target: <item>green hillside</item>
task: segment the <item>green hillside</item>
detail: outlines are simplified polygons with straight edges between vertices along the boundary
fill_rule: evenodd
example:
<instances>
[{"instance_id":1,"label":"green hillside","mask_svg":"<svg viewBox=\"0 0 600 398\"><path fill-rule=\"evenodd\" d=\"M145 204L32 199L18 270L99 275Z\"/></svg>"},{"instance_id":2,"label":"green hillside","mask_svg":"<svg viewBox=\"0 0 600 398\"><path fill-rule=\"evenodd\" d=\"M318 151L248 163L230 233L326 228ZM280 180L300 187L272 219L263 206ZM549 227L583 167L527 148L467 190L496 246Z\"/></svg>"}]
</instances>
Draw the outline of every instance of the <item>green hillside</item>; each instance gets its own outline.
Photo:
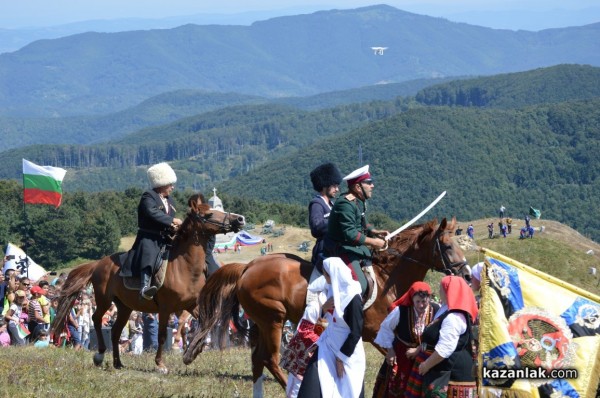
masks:
<instances>
[{"instance_id":1,"label":"green hillside","mask_svg":"<svg viewBox=\"0 0 600 398\"><path fill-rule=\"evenodd\" d=\"M183 119L168 125L148 128L107 144L89 146L69 145L38 145L6 151L0 159L0 178L18 178L21 172L21 157L43 164L59 164L82 172L85 177L72 180L74 174L67 174L66 183L73 183L73 188L87 190L126 189L135 179L119 183L112 177L132 175L137 167L150 164L159 160L177 161L177 167L200 175L187 179L182 174L181 185L197 187L197 178L210 186L233 176L240 175L257 166L276 159L325 137L349 131L375 120L380 120L407 109L406 101L398 100L393 102L379 102L351 105L311 112L299 110L288 106L274 104L237 106ZM106 186L107 180L114 182Z\"/></svg>"},{"instance_id":2,"label":"green hillside","mask_svg":"<svg viewBox=\"0 0 600 398\"><path fill-rule=\"evenodd\" d=\"M435 208L441 214L454 214L461 218L474 218L483 214L494 214L502 202L514 217L522 216L531 206L542 210L544 217L558 220L599 241L600 222L594 215L600 206L600 160L597 155L600 148L600 99L510 110L492 110L445 108L414 109L341 136L325 140L300 150L297 154L251 171L247 174L224 182L219 189L234 194L262 198L277 198L295 203L306 203L311 191L308 176L311 169L321 162L334 161L344 173L357 168L357 148L361 145L364 163L370 163L375 179L376 194L372 202L372 208L397 220L408 219L445 189L449 196Z\"/></svg>"},{"instance_id":3,"label":"green hillside","mask_svg":"<svg viewBox=\"0 0 600 398\"><path fill-rule=\"evenodd\" d=\"M304 97L293 97L270 99L254 96L232 93L207 92L199 90L181 90L164 93L148 99L136 106L117 112L99 116L85 116L37 118L0 117L0 130L5 134L0 142L0 151L37 144L79 144L83 145L117 140L145 128L166 124L180 119L236 105L269 103L287 105L306 110L317 110L356 103L375 101L388 101L400 96L414 96L419 90L430 85L450 80L450 78L439 78L435 79L421 79L400 83L383 84Z\"/></svg>"},{"instance_id":4,"label":"green hillside","mask_svg":"<svg viewBox=\"0 0 600 398\"><path fill-rule=\"evenodd\" d=\"M425 88L416 95L416 100L424 105L447 106L466 106L508 108L515 108L534 104L563 102L572 99L586 99L600 97L600 68L584 65L559 65L553 67L524 72L509 74L504 74L476 79L458 80Z\"/></svg>"},{"instance_id":5,"label":"green hillside","mask_svg":"<svg viewBox=\"0 0 600 398\"><path fill-rule=\"evenodd\" d=\"M409 100L381 101L350 105L310 112L287 106L268 104L231 107L180 120L168 125L143 130L112 143L92 146L36 146L5 152L0 159L0 178L19 178L22 156L38 163L65 166L70 170L65 181L66 190L104 190L146 186L144 171L148 164L165 160L171 162L178 171L179 187L207 191L216 185L220 190L237 196L304 205L312 194L308 177L309 171L323 161L335 161L343 171L349 172L358 166L358 152L361 147L364 163L370 163L377 178L377 193L372 204L374 209L399 221L409 217L445 189L449 196L439 207L439 212L470 218L485 214L493 214L501 202L516 216L520 216L531 206L541 209L544 215L570 225L588 236L598 237L598 222L592 215L599 206L598 165L599 128L599 99L573 100L587 91L568 91L571 101L512 109L484 109L472 107L425 107ZM560 88L554 81L570 73L570 79L585 79L594 69L566 66L548 68L544 79L537 78L541 71L530 72L538 84ZM504 85L511 86L511 78L523 83L524 75L503 75ZM482 90L498 81L493 79L478 79ZM515 84L524 91L539 90L535 84Z\"/></svg>"}]
</instances>

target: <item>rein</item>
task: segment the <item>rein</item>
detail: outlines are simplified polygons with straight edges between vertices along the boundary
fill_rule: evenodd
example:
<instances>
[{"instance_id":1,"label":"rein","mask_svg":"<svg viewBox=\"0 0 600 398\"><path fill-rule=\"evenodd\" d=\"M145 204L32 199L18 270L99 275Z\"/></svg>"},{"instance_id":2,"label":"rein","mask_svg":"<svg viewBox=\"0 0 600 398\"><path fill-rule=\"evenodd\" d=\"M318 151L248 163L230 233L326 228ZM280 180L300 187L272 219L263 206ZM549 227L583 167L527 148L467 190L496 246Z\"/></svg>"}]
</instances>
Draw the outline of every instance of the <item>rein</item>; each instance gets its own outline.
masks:
<instances>
[{"instance_id":1,"label":"rein","mask_svg":"<svg viewBox=\"0 0 600 398\"><path fill-rule=\"evenodd\" d=\"M421 261L408 256L393 248L386 249L386 251L392 254L396 257L433 270L441 272L447 275L454 274L453 269L457 269L457 271L463 268L467 263L463 261L452 263L447 254L448 247L442 248L440 241L440 236L448 232L443 232L436 235L435 242L433 249L433 257L439 252L441 261L444 268L441 270L433 268L433 264L427 264ZM391 274L380 267L388 276Z\"/></svg>"},{"instance_id":2,"label":"rein","mask_svg":"<svg viewBox=\"0 0 600 398\"><path fill-rule=\"evenodd\" d=\"M222 222L217 222L212 219L212 214L208 214L204 216L199 215L198 213L194 213L195 218L203 225L206 224L210 224L219 227L219 233L225 233L229 231L231 227L231 223L229 219L230 212L226 212ZM204 234L204 229L202 229L202 233Z\"/></svg>"},{"instance_id":3,"label":"rein","mask_svg":"<svg viewBox=\"0 0 600 398\"><path fill-rule=\"evenodd\" d=\"M199 235L203 236L207 235L204 229L205 224L216 225L219 229L219 233L228 233L231 229L231 223L229 219L230 212L225 213L225 217L224 217L222 222L218 222L211 219L212 214L208 214L203 216L195 212L189 216L192 217L201 224L203 228L200 229L200 231L194 229L194 235L196 244L199 244Z\"/></svg>"}]
</instances>

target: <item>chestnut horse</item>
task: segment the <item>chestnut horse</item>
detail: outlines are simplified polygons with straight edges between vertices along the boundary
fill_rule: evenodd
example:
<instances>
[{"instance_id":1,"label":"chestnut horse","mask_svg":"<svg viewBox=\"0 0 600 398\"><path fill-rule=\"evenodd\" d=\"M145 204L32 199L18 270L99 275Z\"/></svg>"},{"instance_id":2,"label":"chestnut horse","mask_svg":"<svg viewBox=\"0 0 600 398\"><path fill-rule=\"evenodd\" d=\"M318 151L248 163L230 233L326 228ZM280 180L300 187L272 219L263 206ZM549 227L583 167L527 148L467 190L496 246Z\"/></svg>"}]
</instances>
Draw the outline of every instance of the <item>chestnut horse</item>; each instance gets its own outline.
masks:
<instances>
[{"instance_id":1,"label":"chestnut horse","mask_svg":"<svg viewBox=\"0 0 600 398\"><path fill-rule=\"evenodd\" d=\"M290 254L273 254L255 259L248 264L228 264L213 274L200 294L198 300L198 319L200 326L184 354L184 364L190 364L202 350L204 341L211 328L220 323L225 325L230 315L236 316L238 302L255 323L251 332L252 364L254 396L262 396L262 375L265 366L271 372L279 383L285 388L287 378L279 367L279 355L282 329L286 318L297 324L304 311L308 280L312 271L310 262ZM455 217L450 223L444 218L440 225L434 220L422 225L412 227L391 239L386 250L374 252L373 267L377 278L378 294L376 300L365 312L363 339L367 342L373 341L391 303L408 289L413 282L423 280L428 270L433 269L441 272L459 274L469 279L470 271L461 248L452 238L456 224Z\"/></svg>"},{"instance_id":2,"label":"chestnut horse","mask_svg":"<svg viewBox=\"0 0 600 398\"><path fill-rule=\"evenodd\" d=\"M132 310L159 314L158 341L158 348L155 359L158 371L164 373L168 371L162 359L162 351L167 335L167 325L170 314L183 310L194 311L198 295L205 283L205 254L207 238L218 233L237 232L245 225L244 216L211 209L208 204L202 204L200 195L194 194L188 201L189 211L173 240L163 284L152 301L140 299L138 289L132 290L126 287L122 278L119 274L119 253L107 256L98 261L82 264L70 272L62 288L56 317L52 324L52 331L60 331L65 324L65 320L75 300L83 288L92 282L97 307L92 317L97 336L98 351L94 356L94 362L97 366L102 364L106 347L102 333L101 319L104 313L110 308L111 302L115 303L118 311L117 318L111 330L111 338L113 350L113 366L118 369L123 367L119 353L119 338Z\"/></svg>"}]
</instances>

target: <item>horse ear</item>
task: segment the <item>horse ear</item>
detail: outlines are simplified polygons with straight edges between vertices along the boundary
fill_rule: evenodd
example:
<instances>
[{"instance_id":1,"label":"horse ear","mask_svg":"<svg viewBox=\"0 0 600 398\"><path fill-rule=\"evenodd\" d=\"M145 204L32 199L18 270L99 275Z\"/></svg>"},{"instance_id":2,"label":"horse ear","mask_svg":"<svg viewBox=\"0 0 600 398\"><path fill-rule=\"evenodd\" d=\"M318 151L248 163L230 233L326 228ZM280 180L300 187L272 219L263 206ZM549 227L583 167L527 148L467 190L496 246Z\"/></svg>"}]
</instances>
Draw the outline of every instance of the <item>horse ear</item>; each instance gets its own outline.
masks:
<instances>
[{"instance_id":1,"label":"horse ear","mask_svg":"<svg viewBox=\"0 0 600 398\"><path fill-rule=\"evenodd\" d=\"M448 223L446 218L443 218L442 222L441 222L439 227L438 230L440 232L444 231L447 227Z\"/></svg>"},{"instance_id":2,"label":"horse ear","mask_svg":"<svg viewBox=\"0 0 600 398\"><path fill-rule=\"evenodd\" d=\"M196 213L197 211L197 207L198 203L199 203L197 199L197 195L192 195L188 200L188 207L190 208L191 212Z\"/></svg>"}]
</instances>

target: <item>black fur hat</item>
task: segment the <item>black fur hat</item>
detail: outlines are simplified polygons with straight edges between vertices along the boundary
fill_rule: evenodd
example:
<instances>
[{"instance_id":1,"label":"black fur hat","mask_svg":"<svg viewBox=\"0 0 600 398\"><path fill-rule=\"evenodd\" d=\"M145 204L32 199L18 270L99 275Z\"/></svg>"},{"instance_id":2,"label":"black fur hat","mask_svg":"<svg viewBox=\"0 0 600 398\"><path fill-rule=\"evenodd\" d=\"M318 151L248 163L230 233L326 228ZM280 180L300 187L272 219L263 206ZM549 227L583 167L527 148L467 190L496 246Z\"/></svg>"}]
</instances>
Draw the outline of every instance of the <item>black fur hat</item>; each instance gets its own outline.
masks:
<instances>
[{"instance_id":1,"label":"black fur hat","mask_svg":"<svg viewBox=\"0 0 600 398\"><path fill-rule=\"evenodd\" d=\"M310 174L312 184L315 191L320 192L324 188L334 185L339 185L341 182L343 177L337 167L332 163L325 163L315 168Z\"/></svg>"}]
</instances>

